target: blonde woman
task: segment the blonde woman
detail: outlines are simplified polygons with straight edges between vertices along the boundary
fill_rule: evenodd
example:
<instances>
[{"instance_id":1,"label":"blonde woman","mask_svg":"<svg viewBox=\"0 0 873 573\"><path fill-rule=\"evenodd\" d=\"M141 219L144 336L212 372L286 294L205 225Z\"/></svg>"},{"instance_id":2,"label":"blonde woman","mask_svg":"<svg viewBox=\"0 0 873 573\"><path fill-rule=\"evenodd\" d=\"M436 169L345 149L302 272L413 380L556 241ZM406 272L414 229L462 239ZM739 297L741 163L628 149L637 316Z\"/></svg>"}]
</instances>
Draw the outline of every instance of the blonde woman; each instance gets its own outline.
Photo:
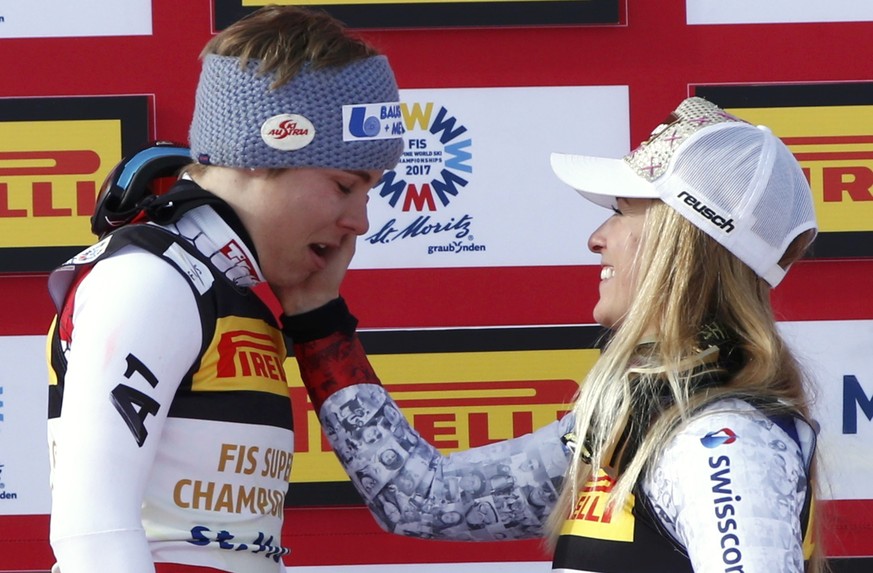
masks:
<instances>
[{"instance_id":1,"label":"blonde woman","mask_svg":"<svg viewBox=\"0 0 873 573\"><path fill-rule=\"evenodd\" d=\"M439 538L489 540L545 536L552 542L555 571L617 572L789 572L818 570L822 563L810 544L815 443L803 373L779 336L769 303L770 292L814 239L816 227L810 188L791 152L767 128L750 125L702 99L684 101L636 150L622 160L554 154L551 165L558 177L588 199L615 212L589 239L588 247L601 256L602 272L594 318L611 332L601 356L580 387L571 414L527 436L446 456L421 440L401 453L403 478L415 480L410 495L400 494L392 473L381 475L378 485L362 493L377 520L389 531ZM340 298L322 308L286 320L286 331L293 336L302 373L323 424L338 428L336 443L346 438L339 407L365 389L381 388L354 334L354 321ZM450 483L472 474L509 475L505 488L486 488L469 497L451 495ZM439 509L490 517L442 529L432 524ZM392 491L406 523L387 520L373 500L380 491ZM380 447L362 447L344 464L350 475L371 464ZM406 425L405 420L389 424L376 408L365 425ZM382 390L382 403L394 407L390 397Z\"/></svg>"}]
</instances>

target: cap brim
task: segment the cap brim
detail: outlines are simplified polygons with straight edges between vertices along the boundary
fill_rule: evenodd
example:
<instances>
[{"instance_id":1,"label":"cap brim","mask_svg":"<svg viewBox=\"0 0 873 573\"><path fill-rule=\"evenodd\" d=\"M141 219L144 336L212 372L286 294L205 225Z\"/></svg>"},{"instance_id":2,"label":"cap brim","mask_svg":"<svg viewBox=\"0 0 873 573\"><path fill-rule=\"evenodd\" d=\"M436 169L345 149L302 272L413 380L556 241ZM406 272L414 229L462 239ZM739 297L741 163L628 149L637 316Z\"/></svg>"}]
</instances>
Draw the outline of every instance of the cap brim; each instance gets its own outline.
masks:
<instances>
[{"instance_id":1,"label":"cap brim","mask_svg":"<svg viewBox=\"0 0 873 573\"><path fill-rule=\"evenodd\" d=\"M551 167L558 178L581 194L582 196L596 204L608 208L616 207L616 198L659 198L658 193L654 185L635 173L623 159L617 159L557 153L552 153L550 157Z\"/></svg>"}]
</instances>

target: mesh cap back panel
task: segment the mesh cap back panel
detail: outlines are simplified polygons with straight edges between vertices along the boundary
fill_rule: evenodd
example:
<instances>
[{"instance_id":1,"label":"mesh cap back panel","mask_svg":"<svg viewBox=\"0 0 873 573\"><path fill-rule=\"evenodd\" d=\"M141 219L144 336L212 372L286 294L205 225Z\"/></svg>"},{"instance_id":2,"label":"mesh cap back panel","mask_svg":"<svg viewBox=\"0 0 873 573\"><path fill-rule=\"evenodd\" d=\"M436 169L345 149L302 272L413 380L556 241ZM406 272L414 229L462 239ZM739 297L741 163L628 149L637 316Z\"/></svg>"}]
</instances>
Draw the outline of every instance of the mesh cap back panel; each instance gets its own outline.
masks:
<instances>
[{"instance_id":1,"label":"mesh cap back panel","mask_svg":"<svg viewBox=\"0 0 873 573\"><path fill-rule=\"evenodd\" d=\"M674 153L671 166L657 183L661 198L678 210L690 221L728 249L773 285L778 284L785 272L777 264L792 240L800 233L816 226L811 191L801 169L790 151L769 129L742 122L723 122L702 128L688 137Z\"/></svg>"},{"instance_id":2,"label":"mesh cap back panel","mask_svg":"<svg viewBox=\"0 0 873 573\"><path fill-rule=\"evenodd\" d=\"M809 227L809 222L816 219L811 201L799 201L798 198L809 194L807 181L790 152L782 146L776 146L775 152L777 156L763 195L765 199L760 202L753 211L755 222L750 229L769 244L781 251L803 230Z\"/></svg>"},{"instance_id":3,"label":"mesh cap back panel","mask_svg":"<svg viewBox=\"0 0 873 573\"><path fill-rule=\"evenodd\" d=\"M711 206L715 206L725 215L736 218L748 197L748 190L754 183L759 164L763 139L754 127L740 134L734 129L720 129L703 134L684 149L674 159L673 175L678 176L702 195L701 199Z\"/></svg>"}]
</instances>

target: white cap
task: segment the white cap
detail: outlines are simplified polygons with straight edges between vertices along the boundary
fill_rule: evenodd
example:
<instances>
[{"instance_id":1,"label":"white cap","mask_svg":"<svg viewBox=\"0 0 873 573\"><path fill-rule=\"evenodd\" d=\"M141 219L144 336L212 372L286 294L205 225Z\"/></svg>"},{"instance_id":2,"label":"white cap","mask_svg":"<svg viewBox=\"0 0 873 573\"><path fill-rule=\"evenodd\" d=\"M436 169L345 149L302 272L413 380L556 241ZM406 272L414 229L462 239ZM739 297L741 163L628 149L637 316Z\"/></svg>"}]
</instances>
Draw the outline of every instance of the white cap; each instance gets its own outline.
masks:
<instances>
[{"instance_id":1,"label":"white cap","mask_svg":"<svg viewBox=\"0 0 873 573\"><path fill-rule=\"evenodd\" d=\"M817 228L812 196L808 181L790 150L767 127L751 125L701 98L687 98L637 149L621 159L552 153L551 164L556 175L586 198L603 207L614 207L617 197L659 199L666 203L744 262L773 287L779 284L786 272L777 264L792 240L804 231Z\"/></svg>"}]
</instances>

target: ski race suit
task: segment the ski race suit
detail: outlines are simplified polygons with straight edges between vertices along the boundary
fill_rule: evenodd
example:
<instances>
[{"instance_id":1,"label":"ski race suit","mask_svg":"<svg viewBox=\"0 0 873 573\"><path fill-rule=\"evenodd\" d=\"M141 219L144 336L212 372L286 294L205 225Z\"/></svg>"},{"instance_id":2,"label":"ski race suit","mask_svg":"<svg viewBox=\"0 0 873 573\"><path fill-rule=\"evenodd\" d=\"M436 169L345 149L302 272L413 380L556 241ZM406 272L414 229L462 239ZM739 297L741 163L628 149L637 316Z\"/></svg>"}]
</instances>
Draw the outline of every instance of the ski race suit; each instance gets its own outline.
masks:
<instances>
[{"instance_id":1,"label":"ski race suit","mask_svg":"<svg viewBox=\"0 0 873 573\"><path fill-rule=\"evenodd\" d=\"M615 481L602 471L584 485L559 537L552 564L555 571L609 573L649 572L744 573L802 572L811 548L805 537L811 488L807 478L816 438L809 424L794 416L768 417L748 402L731 398L709 404L684 425L666 446L660 459L643 474L626 506L610 511L605 502ZM285 320L285 331L292 339L301 374L328 439L355 486L384 530L426 539L473 540L504 540L544 536L544 520L554 506L575 445L572 414L521 437L445 455L421 438L380 384L355 333L356 321L339 298L323 308Z\"/></svg>"},{"instance_id":2,"label":"ski race suit","mask_svg":"<svg viewBox=\"0 0 873 573\"><path fill-rule=\"evenodd\" d=\"M293 430L290 401L283 363L286 357L285 340L270 309L251 288L263 281L250 240L231 208L190 181L180 181L167 196L179 199L166 207L167 224L133 224L119 229L50 274L49 287L59 312L47 342L51 369L48 434L51 456L53 500L50 540L62 573L181 571L229 571L239 573L276 573L285 569L281 558L289 552L280 543L284 507L293 450ZM194 567L172 567L167 562Z\"/></svg>"}]
</instances>

